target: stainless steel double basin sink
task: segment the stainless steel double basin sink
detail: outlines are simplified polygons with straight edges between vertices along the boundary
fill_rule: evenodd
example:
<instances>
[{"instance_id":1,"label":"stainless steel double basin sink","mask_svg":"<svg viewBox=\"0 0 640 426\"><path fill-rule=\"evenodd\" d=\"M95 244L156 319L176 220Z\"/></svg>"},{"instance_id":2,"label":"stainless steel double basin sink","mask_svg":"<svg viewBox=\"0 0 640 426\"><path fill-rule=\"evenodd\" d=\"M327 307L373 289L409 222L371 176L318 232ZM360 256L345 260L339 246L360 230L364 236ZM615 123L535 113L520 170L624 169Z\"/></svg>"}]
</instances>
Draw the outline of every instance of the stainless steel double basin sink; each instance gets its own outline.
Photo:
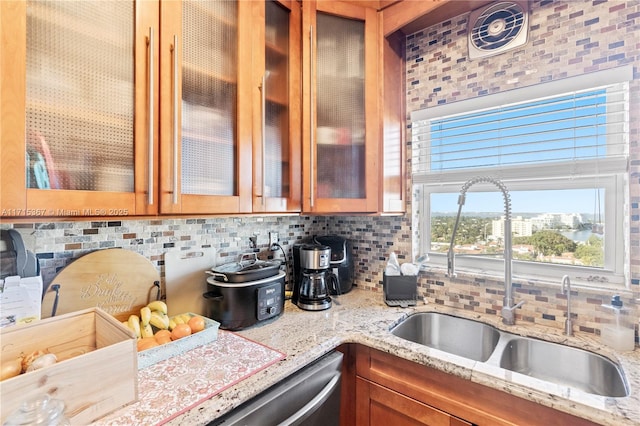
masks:
<instances>
[{"instance_id":1,"label":"stainless steel double basin sink","mask_svg":"<svg viewBox=\"0 0 640 426\"><path fill-rule=\"evenodd\" d=\"M401 338L468 359L493 365L511 371L556 384L569 386L591 394L609 397L624 397L629 395L629 390L621 368L615 363L605 357L588 351L504 332L484 323L439 313L432 312L412 314L391 330L392 334Z\"/></svg>"}]
</instances>

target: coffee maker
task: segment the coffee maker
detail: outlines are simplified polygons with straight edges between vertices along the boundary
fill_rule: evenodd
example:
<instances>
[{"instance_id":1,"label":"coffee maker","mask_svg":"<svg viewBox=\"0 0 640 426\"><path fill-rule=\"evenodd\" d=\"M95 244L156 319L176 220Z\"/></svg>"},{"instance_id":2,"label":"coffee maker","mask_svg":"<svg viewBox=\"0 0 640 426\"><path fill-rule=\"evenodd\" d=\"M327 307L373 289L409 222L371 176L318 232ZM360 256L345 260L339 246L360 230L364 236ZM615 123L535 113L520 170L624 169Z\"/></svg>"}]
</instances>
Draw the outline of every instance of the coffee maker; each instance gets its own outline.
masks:
<instances>
[{"instance_id":1,"label":"coffee maker","mask_svg":"<svg viewBox=\"0 0 640 426\"><path fill-rule=\"evenodd\" d=\"M332 288L337 288L337 281L330 268L330 263L331 251L330 247L316 244L304 244L300 245L294 245L293 249L294 257L294 280L292 298L292 303L296 304L301 309L314 311L323 310L330 308L332 304L330 294Z\"/></svg>"},{"instance_id":2,"label":"coffee maker","mask_svg":"<svg viewBox=\"0 0 640 426\"><path fill-rule=\"evenodd\" d=\"M345 294L351 290L354 282L355 268L352 252L352 246L351 241L340 236L331 235L325 236L317 236L313 239L316 243L331 247L331 256L330 265L333 275L337 276L338 284L335 290L332 288L331 294Z\"/></svg>"}]
</instances>

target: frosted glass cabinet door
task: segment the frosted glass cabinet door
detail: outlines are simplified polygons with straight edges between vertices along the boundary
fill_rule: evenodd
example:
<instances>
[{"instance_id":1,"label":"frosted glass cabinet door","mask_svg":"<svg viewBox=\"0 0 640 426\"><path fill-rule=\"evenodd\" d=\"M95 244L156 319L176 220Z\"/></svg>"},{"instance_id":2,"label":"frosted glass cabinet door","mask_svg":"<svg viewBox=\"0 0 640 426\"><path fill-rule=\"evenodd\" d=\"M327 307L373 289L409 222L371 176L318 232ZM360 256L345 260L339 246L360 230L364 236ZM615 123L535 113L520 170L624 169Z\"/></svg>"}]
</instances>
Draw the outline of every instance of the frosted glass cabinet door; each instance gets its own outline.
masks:
<instances>
[{"instance_id":1,"label":"frosted glass cabinet door","mask_svg":"<svg viewBox=\"0 0 640 426\"><path fill-rule=\"evenodd\" d=\"M134 192L134 56L134 18L135 6L133 2L81 2L37 0L27 2L26 88L27 188L127 192Z\"/></svg>"},{"instance_id":2,"label":"frosted glass cabinet door","mask_svg":"<svg viewBox=\"0 0 640 426\"><path fill-rule=\"evenodd\" d=\"M268 0L263 2L253 2L254 11L253 16L261 18L261 27L257 26L253 41L253 46L264 46L264 49L254 49L253 63L254 69L253 81L254 117L253 125L254 167L254 191L253 212L299 212L301 208L300 203L300 144L301 140L300 117L300 8L298 1L280 0Z\"/></svg>"},{"instance_id":3,"label":"frosted glass cabinet door","mask_svg":"<svg viewBox=\"0 0 640 426\"><path fill-rule=\"evenodd\" d=\"M10 181L13 185L10 190L3 190L3 206L13 206L18 212L36 209L39 216L99 216L155 213L154 151L155 139L145 131L149 118L145 110L135 112L137 102L155 103L152 90L143 90L148 82L146 69L152 68L155 51L142 32L144 28L149 29L157 18L153 2L120 1L116 2L100 1L28 0L24 2L2 2L3 59L2 64L3 92L12 101L2 108L3 184ZM9 173L5 167L5 161L13 164Z\"/></svg>"},{"instance_id":4,"label":"frosted glass cabinet door","mask_svg":"<svg viewBox=\"0 0 640 426\"><path fill-rule=\"evenodd\" d=\"M161 46L162 102L161 129L161 213L232 213L250 210L251 156L244 153L243 144L250 139L250 110L246 109L251 100L245 101L242 91L246 84L244 75L251 72L250 65L243 71L239 64L251 64L244 57L250 49L249 43L244 43L242 29L249 27L250 3L225 0L186 0L181 2L171 1L161 2L162 41ZM249 168L245 171L245 163L240 160L247 157ZM248 192L248 203L240 199ZM172 159L165 163L163 157ZM245 119L249 125L243 125Z\"/></svg>"},{"instance_id":5,"label":"frosted glass cabinet door","mask_svg":"<svg viewBox=\"0 0 640 426\"><path fill-rule=\"evenodd\" d=\"M303 38L305 42L302 63L306 69L304 86L303 120L307 120L304 128L306 140L303 144L303 178L307 180L304 187L303 211L329 213L352 212L376 212L378 196L379 124L377 85L378 80L377 53L377 16L375 10L350 3L332 2L312 2L304 11Z\"/></svg>"},{"instance_id":6,"label":"frosted glass cabinet door","mask_svg":"<svg viewBox=\"0 0 640 426\"><path fill-rule=\"evenodd\" d=\"M228 1L182 1L182 38L183 42L182 61L182 193L204 195L235 195L237 191L235 156L237 148L235 123L237 116L237 46L238 16L237 3Z\"/></svg>"},{"instance_id":7,"label":"frosted glass cabinet door","mask_svg":"<svg viewBox=\"0 0 640 426\"><path fill-rule=\"evenodd\" d=\"M316 139L317 161L317 198L365 198L365 192L365 113L364 22L318 12L316 25L317 43L317 69L316 73L317 95L316 111L317 117Z\"/></svg>"},{"instance_id":8,"label":"frosted glass cabinet door","mask_svg":"<svg viewBox=\"0 0 640 426\"><path fill-rule=\"evenodd\" d=\"M272 1L266 1L265 52L266 67L264 75L264 86L265 98L263 107L265 111L264 122L264 181L264 197L288 197L289 193L288 181L283 180L288 176L289 141L288 132L289 125L288 120L289 100L288 96L289 58L288 52L289 40L289 11Z\"/></svg>"}]
</instances>

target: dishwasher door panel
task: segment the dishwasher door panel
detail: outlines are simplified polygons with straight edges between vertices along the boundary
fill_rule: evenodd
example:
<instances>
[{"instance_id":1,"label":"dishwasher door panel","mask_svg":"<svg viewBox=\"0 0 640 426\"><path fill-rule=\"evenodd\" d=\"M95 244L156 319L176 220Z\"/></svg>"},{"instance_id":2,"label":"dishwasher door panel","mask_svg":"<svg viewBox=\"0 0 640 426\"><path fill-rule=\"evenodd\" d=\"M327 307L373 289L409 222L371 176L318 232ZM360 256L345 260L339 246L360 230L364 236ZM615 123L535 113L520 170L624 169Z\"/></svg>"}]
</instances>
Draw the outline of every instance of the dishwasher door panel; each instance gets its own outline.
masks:
<instances>
[{"instance_id":1,"label":"dishwasher door panel","mask_svg":"<svg viewBox=\"0 0 640 426\"><path fill-rule=\"evenodd\" d=\"M295 425L312 426L338 426L340 418L340 399L342 352L333 352L324 356L305 368L270 388L225 416L210 423L209 426L291 426Z\"/></svg>"}]
</instances>

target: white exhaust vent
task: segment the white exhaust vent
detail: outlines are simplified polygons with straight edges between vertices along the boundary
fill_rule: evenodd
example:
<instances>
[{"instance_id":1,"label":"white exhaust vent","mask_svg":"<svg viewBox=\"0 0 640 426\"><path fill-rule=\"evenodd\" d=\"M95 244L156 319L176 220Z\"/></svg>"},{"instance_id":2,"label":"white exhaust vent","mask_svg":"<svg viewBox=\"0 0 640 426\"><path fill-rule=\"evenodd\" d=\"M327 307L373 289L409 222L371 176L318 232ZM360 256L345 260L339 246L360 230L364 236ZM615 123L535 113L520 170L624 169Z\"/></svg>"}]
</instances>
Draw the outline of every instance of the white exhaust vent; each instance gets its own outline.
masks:
<instances>
[{"instance_id":1,"label":"white exhaust vent","mask_svg":"<svg viewBox=\"0 0 640 426\"><path fill-rule=\"evenodd\" d=\"M469 18L469 32L468 36L469 60L477 59L498 54L526 44L528 35L528 6L526 0L521 1L501 1L471 12Z\"/></svg>"}]
</instances>

